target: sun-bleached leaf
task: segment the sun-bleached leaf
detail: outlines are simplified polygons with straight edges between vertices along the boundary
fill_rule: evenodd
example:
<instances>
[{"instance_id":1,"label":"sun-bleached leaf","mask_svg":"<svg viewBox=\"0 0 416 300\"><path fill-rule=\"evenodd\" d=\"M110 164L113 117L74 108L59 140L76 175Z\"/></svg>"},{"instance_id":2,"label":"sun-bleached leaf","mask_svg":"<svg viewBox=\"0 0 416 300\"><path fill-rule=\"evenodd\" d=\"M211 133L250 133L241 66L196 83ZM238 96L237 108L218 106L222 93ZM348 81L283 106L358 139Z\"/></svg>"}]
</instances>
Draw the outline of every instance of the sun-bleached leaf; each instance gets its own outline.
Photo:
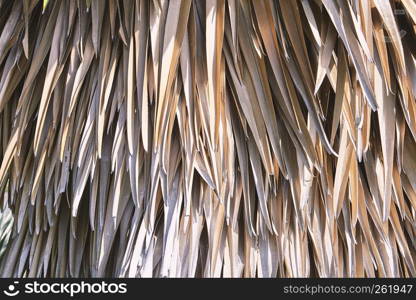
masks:
<instances>
[{"instance_id":1,"label":"sun-bleached leaf","mask_svg":"<svg viewBox=\"0 0 416 300\"><path fill-rule=\"evenodd\" d=\"M86 0L70 1L0 1L0 220L0 277L415 277L416 143L416 6L413 0L281 0L212 0L206 1L184 0ZM10 213L3 222L3 209Z\"/></svg>"}]
</instances>

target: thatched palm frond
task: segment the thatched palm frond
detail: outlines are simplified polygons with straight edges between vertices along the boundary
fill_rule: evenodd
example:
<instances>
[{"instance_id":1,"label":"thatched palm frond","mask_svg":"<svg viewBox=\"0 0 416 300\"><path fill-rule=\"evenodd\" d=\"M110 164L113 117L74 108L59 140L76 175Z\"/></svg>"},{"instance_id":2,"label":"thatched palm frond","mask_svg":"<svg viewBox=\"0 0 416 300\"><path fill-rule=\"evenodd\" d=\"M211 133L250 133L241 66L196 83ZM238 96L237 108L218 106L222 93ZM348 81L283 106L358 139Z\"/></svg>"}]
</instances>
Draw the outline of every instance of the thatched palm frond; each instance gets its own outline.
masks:
<instances>
[{"instance_id":1,"label":"thatched palm frond","mask_svg":"<svg viewBox=\"0 0 416 300\"><path fill-rule=\"evenodd\" d=\"M64 1L2 0L0 7L0 207L7 200L14 216L12 237L0 266L0 276L70 276L271 277L338 276L342 277L415 276L416 248L416 3L412 0L310 0L104 1Z\"/></svg>"},{"instance_id":2,"label":"thatched palm frond","mask_svg":"<svg viewBox=\"0 0 416 300\"><path fill-rule=\"evenodd\" d=\"M12 224L13 220L12 215L10 209L6 208L5 210L1 211L0 212L0 261L7 247L11 232L12 228Z\"/></svg>"}]
</instances>

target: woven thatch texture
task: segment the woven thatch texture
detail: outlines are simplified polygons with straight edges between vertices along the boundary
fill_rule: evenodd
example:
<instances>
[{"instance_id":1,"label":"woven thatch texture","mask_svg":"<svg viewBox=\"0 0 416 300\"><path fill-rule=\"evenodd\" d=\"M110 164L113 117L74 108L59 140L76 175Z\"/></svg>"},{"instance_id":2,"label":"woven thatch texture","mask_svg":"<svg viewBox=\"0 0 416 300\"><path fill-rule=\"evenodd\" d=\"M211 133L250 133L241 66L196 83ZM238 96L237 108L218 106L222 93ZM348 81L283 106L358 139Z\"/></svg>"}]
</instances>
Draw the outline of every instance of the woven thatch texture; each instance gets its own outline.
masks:
<instances>
[{"instance_id":1,"label":"woven thatch texture","mask_svg":"<svg viewBox=\"0 0 416 300\"><path fill-rule=\"evenodd\" d=\"M151 1L57 0L0 0L0 204L11 208L14 216L11 240L1 262L0 276L171 276L296 277L415 276L416 238L416 3L412 0L194 0Z\"/></svg>"}]
</instances>

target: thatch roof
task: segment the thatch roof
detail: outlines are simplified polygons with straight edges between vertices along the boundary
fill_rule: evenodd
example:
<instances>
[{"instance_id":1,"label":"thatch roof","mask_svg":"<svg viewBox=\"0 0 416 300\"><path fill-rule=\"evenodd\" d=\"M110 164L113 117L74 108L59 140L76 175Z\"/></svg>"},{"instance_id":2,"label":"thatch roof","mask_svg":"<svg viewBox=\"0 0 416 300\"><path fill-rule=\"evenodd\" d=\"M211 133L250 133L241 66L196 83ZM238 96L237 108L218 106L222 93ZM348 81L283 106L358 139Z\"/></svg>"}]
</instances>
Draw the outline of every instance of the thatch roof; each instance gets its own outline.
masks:
<instances>
[{"instance_id":1,"label":"thatch roof","mask_svg":"<svg viewBox=\"0 0 416 300\"><path fill-rule=\"evenodd\" d=\"M1 261L0 276L87 277L91 276L250 277L333 277L416 276L416 3L412 0L302 0L112 1L90 0L65 1L1 0L0 5L0 205L11 207L14 217L11 239Z\"/></svg>"}]
</instances>

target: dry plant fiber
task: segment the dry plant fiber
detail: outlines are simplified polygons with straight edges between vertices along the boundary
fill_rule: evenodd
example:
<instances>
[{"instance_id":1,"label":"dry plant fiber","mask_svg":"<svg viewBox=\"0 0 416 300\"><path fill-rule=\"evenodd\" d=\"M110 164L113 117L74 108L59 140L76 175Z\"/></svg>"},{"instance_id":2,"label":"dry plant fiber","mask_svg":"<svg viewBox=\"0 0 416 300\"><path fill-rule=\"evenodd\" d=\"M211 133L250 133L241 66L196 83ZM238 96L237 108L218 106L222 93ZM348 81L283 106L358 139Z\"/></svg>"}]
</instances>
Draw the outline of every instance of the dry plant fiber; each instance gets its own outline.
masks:
<instances>
[{"instance_id":1,"label":"dry plant fiber","mask_svg":"<svg viewBox=\"0 0 416 300\"><path fill-rule=\"evenodd\" d=\"M0 0L0 207L12 211L11 233L0 262L0 277L415 277L416 256L416 3L412 0L68 0Z\"/></svg>"}]
</instances>

